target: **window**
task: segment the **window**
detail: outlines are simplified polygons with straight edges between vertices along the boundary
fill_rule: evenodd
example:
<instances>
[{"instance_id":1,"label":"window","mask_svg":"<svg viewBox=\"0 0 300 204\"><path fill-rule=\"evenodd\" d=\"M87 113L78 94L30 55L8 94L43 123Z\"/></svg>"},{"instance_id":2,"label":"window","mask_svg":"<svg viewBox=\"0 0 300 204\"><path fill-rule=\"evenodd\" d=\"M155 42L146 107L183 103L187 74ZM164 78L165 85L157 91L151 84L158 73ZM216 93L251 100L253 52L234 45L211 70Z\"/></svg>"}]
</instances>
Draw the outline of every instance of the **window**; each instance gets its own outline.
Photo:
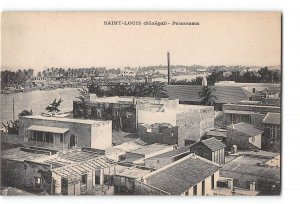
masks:
<instances>
[{"instance_id":1,"label":"window","mask_svg":"<svg viewBox=\"0 0 300 204\"><path fill-rule=\"evenodd\" d=\"M101 109L97 108L97 114L100 118L102 116L101 111Z\"/></svg>"},{"instance_id":2,"label":"window","mask_svg":"<svg viewBox=\"0 0 300 204\"><path fill-rule=\"evenodd\" d=\"M205 180L203 180L202 183L202 195L205 195Z\"/></svg>"},{"instance_id":3,"label":"window","mask_svg":"<svg viewBox=\"0 0 300 204\"><path fill-rule=\"evenodd\" d=\"M36 137L37 141L42 142L44 141L43 134L43 132L37 131L36 134L37 139Z\"/></svg>"},{"instance_id":4,"label":"window","mask_svg":"<svg viewBox=\"0 0 300 204\"><path fill-rule=\"evenodd\" d=\"M95 173L95 185L100 185L100 170L96 170Z\"/></svg>"},{"instance_id":5,"label":"window","mask_svg":"<svg viewBox=\"0 0 300 204\"><path fill-rule=\"evenodd\" d=\"M241 115L241 122L250 123L250 116L248 115Z\"/></svg>"},{"instance_id":6,"label":"window","mask_svg":"<svg viewBox=\"0 0 300 204\"><path fill-rule=\"evenodd\" d=\"M36 141L37 139L37 132L35 130L31 135L30 139Z\"/></svg>"},{"instance_id":7,"label":"window","mask_svg":"<svg viewBox=\"0 0 300 204\"><path fill-rule=\"evenodd\" d=\"M270 127L270 139L275 139L275 128L272 124Z\"/></svg>"},{"instance_id":8,"label":"window","mask_svg":"<svg viewBox=\"0 0 300 204\"><path fill-rule=\"evenodd\" d=\"M75 143L76 147L78 143L78 138L76 134L75 136Z\"/></svg>"},{"instance_id":9,"label":"window","mask_svg":"<svg viewBox=\"0 0 300 204\"><path fill-rule=\"evenodd\" d=\"M193 195L197 195L197 183L194 187L193 185Z\"/></svg>"},{"instance_id":10,"label":"window","mask_svg":"<svg viewBox=\"0 0 300 204\"><path fill-rule=\"evenodd\" d=\"M211 177L211 189L214 189L215 183L214 173Z\"/></svg>"},{"instance_id":11,"label":"window","mask_svg":"<svg viewBox=\"0 0 300 204\"><path fill-rule=\"evenodd\" d=\"M236 123L237 121L237 116L235 114L231 114L231 121L232 123Z\"/></svg>"},{"instance_id":12,"label":"window","mask_svg":"<svg viewBox=\"0 0 300 204\"><path fill-rule=\"evenodd\" d=\"M60 134L60 143L63 143L64 139L63 134Z\"/></svg>"},{"instance_id":13,"label":"window","mask_svg":"<svg viewBox=\"0 0 300 204\"><path fill-rule=\"evenodd\" d=\"M85 174L81 176L81 185L86 185L87 183L87 174Z\"/></svg>"},{"instance_id":14,"label":"window","mask_svg":"<svg viewBox=\"0 0 300 204\"><path fill-rule=\"evenodd\" d=\"M255 136L252 137L252 142L255 142Z\"/></svg>"},{"instance_id":15,"label":"window","mask_svg":"<svg viewBox=\"0 0 300 204\"><path fill-rule=\"evenodd\" d=\"M254 88L253 87L252 92L255 93L256 89Z\"/></svg>"},{"instance_id":16,"label":"window","mask_svg":"<svg viewBox=\"0 0 300 204\"><path fill-rule=\"evenodd\" d=\"M53 134L48 132L45 134L45 142L52 143L53 143Z\"/></svg>"},{"instance_id":17,"label":"window","mask_svg":"<svg viewBox=\"0 0 300 204\"><path fill-rule=\"evenodd\" d=\"M189 194L188 189L185 193L186 196L190 195Z\"/></svg>"}]
</instances>

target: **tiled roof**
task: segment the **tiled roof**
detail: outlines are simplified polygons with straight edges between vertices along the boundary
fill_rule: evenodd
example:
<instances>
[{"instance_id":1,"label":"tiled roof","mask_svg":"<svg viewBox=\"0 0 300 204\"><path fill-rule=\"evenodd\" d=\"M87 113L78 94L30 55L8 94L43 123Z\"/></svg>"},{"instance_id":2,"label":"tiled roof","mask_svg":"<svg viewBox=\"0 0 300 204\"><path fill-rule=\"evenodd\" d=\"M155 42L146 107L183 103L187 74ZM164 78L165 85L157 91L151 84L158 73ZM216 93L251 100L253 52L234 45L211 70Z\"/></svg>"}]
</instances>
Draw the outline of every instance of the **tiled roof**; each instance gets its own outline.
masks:
<instances>
[{"instance_id":1,"label":"tiled roof","mask_svg":"<svg viewBox=\"0 0 300 204\"><path fill-rule=\"evenodd\" d=\"M145 177L146 183L152 186L169 193L172 195L179 195L216 172L220 169L220 166L210 161L200 157L192 155L189 155L175 162L152 173Z\"/></svg>"},{"instance_id":2,"label":"tiled roof","mask_svg":"<svg viewBox=\"0 0 300 204\"><path fill-rule=\"evenodd\" d=\"M254 126L247 123L241 122L242 123L234 124L233 129L234 129L247 135L251 136L255 136L260 134L264 132L263 131L259 129Z\"/></svg>"},{"instance_id":3,"label":"tiled roof","mask_svg":"<svg viewBox=\"0 0 300 204\"><path fill-rule=\"evenodd\" d=\"M262 123L267 124L273 124L280 125L280 113L272 113L271 112L267 113L267 114L263 120Z\"/></svg>"},{"instance_id":4,"label":"tiled roof","mask_svg":"<svg viewBox=\"0 0 300 204\"><path fill-rule=\"evenodd\" d=\"M238 102L244 100L249 100L249 99L253 94L247 90L241 87L232 87L228 86L226 87L214 86L215 91L213 93L217 98L216 102L219 103L231 103ZM169 85L165 87L165 88L170 99L178 99L181 101L187 101L198 102L200 101L199 92L201 91L202 87L203 86L197 85Z\"/></svg>"},{"instance_id":5,"label":"tiled roof","mask_svg":"<svg viewBox=\"0 0 300 204\"><path fill-rule=\"evenodd\" d=\"M199 142L203 144L207 147L213 151L215 151L226 147L226 145L222 143L222 142L217 139L213 137L205 140L203 140Z\"/></svg>"}]
</instances>

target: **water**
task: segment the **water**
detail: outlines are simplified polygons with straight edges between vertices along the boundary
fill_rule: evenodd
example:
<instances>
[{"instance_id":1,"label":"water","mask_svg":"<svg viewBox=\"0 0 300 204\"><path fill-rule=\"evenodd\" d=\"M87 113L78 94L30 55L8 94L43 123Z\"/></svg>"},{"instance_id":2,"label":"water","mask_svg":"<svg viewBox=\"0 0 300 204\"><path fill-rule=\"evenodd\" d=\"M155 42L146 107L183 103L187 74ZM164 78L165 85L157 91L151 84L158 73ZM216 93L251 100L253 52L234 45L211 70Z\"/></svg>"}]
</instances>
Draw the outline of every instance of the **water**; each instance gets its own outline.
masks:
<instances>
[{"instance_id":1,"label":"water","mask_svg":"<svg viewBox=\"0 0 300 204\"><path fill-rule=\"evenodd\" d=\"M22 93L4 94L0 94L1 102L1 122L7 123L5 122L13 119L13 98L15 103L15 118L17 119L20 112L24 110L32 110L34 114L40 114L41 112L45 112L45 107L52 103L55 98L57 99L62 98L63 102L61 104L60 108L61 112L72 111L73 101L79 94L76 88L66 88L64 89L60 89L44 91L39 90L35 91Z\"/></svg>"}]
</instances>

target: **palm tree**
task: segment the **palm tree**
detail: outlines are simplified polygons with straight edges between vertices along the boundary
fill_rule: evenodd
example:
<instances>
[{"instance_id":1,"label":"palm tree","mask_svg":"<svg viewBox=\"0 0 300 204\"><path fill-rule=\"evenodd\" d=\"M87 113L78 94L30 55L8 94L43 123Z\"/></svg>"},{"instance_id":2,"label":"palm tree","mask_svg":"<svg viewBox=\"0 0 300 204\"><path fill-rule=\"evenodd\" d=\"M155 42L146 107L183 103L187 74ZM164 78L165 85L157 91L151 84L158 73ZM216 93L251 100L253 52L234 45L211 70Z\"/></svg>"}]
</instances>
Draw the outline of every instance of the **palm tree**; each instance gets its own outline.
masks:
<instances>
[{"instance_id":1,"label":"palm tree","mask_svg":"<svg viewBox=\"0 0 300 204\"><path fill-rule=\"evenodd\" d=\"M58 108L61 104L63 101L61 98L57 101L57 99L54 100L50 105L45 108L47 111L46 115L47 114L51 116L52 116L56 115L59 111L60 113L60 109Z\"/></svg>"},{"instance_id":2,"label":"palm tree","mask_svg":"<svg viewBox=\"0 0 300 204\"><path fill-rule=\"evenodd\" d=\"M216 90L214 88L206 86L203 86L202 90L199 93L200 103L203 105L208 105L213 106L216 102L217 98L218 99L214 94L213 96L213 92Z\"/></svg>"}]
</instances>

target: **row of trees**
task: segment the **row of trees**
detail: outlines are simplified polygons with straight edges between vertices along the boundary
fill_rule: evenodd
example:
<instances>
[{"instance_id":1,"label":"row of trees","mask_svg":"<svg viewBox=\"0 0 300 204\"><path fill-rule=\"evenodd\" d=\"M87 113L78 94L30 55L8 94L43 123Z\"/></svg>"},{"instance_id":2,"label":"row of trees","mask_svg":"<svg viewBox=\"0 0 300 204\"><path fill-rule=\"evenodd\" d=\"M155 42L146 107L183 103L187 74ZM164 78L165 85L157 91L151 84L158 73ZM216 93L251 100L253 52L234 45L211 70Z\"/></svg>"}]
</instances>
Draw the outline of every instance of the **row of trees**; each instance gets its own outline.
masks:
<instances>
[{"instance_id":1,"label":"row of trees","mask_svg":"<svg viewBox=\"0 0 300 204\"><path fill-rule=\"evenodd\" d=\"M222 81L232 81L244 83L280 83L281 81L281 73L277 70L271 70L267 67L266 67L259 69L258 72L251 71L247 71L243 73L239 71L232 71L230 75L226 76L223 71L216 71L212 72L212 74L207 77L208 83L209 85L213 85L215 82Z\"/></svg>"},{"instance_id":2,"label":"row of trees","mask_svg":"<svg viewBox=\"0 0 300 204\"><path fill-rule=\"evenodd\" d=\"M34 70L32 69L26 69L20 70L20 69L15 72L16 71L11 71L7 70L1 71L1 85L2 89L3 89L8 86L12 86L17 85L21 86L25 84L25 82L32 79L34 75Z\"/></svg>"},{"instance_id":3,"label":"row of trees","mask_svg":"<svg viewBox=\"0 0 300 204\"><path fill-rule=\"evenodd\" d=\"M196 77L196 79L193 79L190 81L185 80L187 79L181 80L172 79L170 83L172 85L202 85L202 77Z\"/></svg>"},{"instance_id":4,"label":"row of trees","mask_svg":"<svg viewBox=\"0 0 300 204\"><path fill-rule=\"evenodd\" d=\"M101 88L101 87L94 84L91 84L88 88L89 93L94 93L98 96L100 97L107 96L131 96L144 97L148 97L163 98L168 97L164 88L165 84L160 82L154 82L152 83L137 83L133 85L127 85L119 83L110 86L106 89ZM80 92L84 93L84 90Z\"/></svg>"}]
</instances>

